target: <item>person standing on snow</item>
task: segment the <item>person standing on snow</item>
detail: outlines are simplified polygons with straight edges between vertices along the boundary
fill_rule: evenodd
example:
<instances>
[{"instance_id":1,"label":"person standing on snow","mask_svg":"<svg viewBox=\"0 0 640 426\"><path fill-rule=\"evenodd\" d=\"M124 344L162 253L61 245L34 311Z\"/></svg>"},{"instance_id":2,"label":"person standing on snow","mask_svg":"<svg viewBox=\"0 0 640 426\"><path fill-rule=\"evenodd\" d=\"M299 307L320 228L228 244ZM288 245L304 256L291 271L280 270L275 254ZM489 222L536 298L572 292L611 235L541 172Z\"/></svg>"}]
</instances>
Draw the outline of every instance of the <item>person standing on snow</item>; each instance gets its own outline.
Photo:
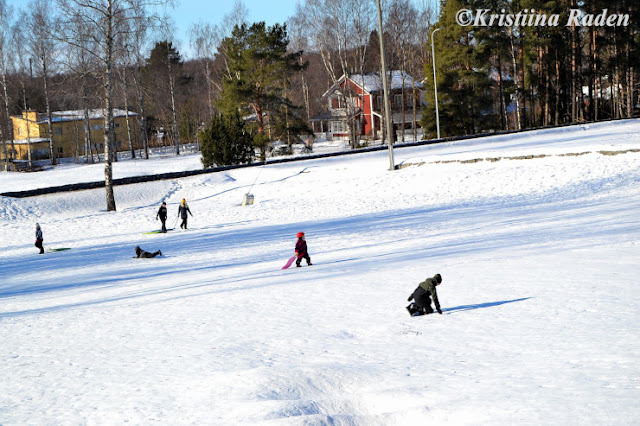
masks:
<instances>
[{"instance_id":1,"label":"person standing on snow","mask_svg":"<svg viewBox=\"0 0 640 426\"><path fill-rule=\"evenodd\" d=\"M161 232L166 234L167 230L166 227L167 211L166 202L163 202L157 213L156 218L156 220L160 219L162 224L162 228Z\"/></svg>"},{"instance_id":2,"label":"person standing on snow","mask_svg":"<svg viewBox=\"0 0 640 426\"><path fill-rule=\"evenodd\" d=\"M44 254L43 243L43 234L39 224L37 222L36 225L36 231L35 235L36 237L35 246L40 249L39 255L40 254Z\"/></svg>"},{"instance_id":3,"label":"person standing on snow","mask_svg":"<svg viewBox=\"0 0 640 426\"><path fill-rule=\"evenodd\" d=\"M434 312L433 308L431 306L431 297L433 297L434 304L438 313L442 315L442 312L437 294L436 286L440 285L442 281L442 278L440 274L436 274L433 278L428 278L424 281L420 283L413 293L409 296L408 301L415 299L415 302L406 307L410 315L414 316L430 314Z\"/></svg>"},{"instance_id":4,"label":"person standing on snow","mask_svg":"<svg viewBox=\"0 0 640 426\"><path fill-rule=\"evenodd\" d=\"M187 213L193 217L193 216L187 204L185 199L183 198L179 207L178 214L182 219L182 221L180 227L182 229L187 229Z\"/></svg>"},{"instance_id":5,"label":"person standing on snow","mask_svg":"<svg viewBox=\"0 0 640 426\"><path fill-rule=\"evenodd\" d=\"M308 266L311 266L312 264L309 256L304 232L297 233L298 240L295 247L295 253L297 257L296 264L297 267L301 267L301 263L303 258L306 260Z\"/></svg>"}]
</instances>

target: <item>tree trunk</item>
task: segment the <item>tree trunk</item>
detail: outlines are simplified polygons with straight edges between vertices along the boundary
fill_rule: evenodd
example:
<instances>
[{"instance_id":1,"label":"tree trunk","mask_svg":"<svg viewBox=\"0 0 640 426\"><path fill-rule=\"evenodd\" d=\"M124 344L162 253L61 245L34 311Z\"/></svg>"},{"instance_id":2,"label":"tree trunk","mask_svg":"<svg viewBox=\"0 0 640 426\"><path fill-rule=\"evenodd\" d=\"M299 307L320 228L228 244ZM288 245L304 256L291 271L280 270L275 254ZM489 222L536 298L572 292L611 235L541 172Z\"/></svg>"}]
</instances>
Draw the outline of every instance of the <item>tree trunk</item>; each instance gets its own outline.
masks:
<instances>
[{"instance_id":1,"label":"tree trunk","mask_svg":"<svg viewBox=\"0 0 640 426\"><path fill-rule=\"evenodd\" d=\"M626 72L627 70L627 117L632 119L633 113L633 104L634 106L633 98L634 88L633 67L631 64L631 49L630 44L627 39L626 46L626 57L628 66Z\"/></svg>"},{"instance_id":2,"label":"tree trunk","mask_svg":"<svg viewBox=\"0 0 640 426\"><path fill-rule=\"evenodd\" d=\"M10 100L7 89L6 75L3 71L2 78L2 82L4 95L5 107L5 111L7 119L7 137L10 138L11 148L11 156L13 156L15 151L15 146L14 139L12 122L10 118L10 110L9 108ZM6 144L5 138L3 138L5 150L5 164L7 171L9 164L9 157Z\"/></svg>"},{"instance_id":3,"label":"tree trunk","mask_svg":"<svg viewBox=\"0 0 640 426\"><path fill-rule=\"evenodd\" d=\"M31 171L33 165L32 164L31 141L30 131L30 127L28 113L28 108L26 98L26 91L24 83L25 82L21 82L23 96L23 100L24 110L27 115L26 118L26 123L27 139L28 151L27 155L28 159L28 167Z\"/></svg>"},{"instance_id":4,"label":"tree trunk","mask_svg":"<svg viewBox=\"0 0 640 426\"><path fill-rule=\"evenodd\" d=\"M47 65L45 60L41 60L41 64L43 68L43 73L44 91L46 108L48 129L49 135L49 144L50 164L55 166L56 162L56 156L54 144L54 135L52 118L52 114L50 104L48 85Z\"/></svg>"},{"instance_id":5,"label":"tree trunk","mask_svg":"<svg viewBox=\"0 0 640 426\"><path fill-rule=\"evenodd\" d=\"M141 68L142 67L138 66L138 80L136 83L138 91L138 99L140 108L141 120L141 130L142 138L144 149L144 153L145 159L149 160L149 144L147 134L147 126L145 106L145 102L144 91L142 85L142 75Z\"/></svg>"},{"instance_id":6,"label":"tree trunk","mask_svg":"<svg viewBox=\"0 0 640 426\"><path fill-rule=\"evenodd\" d=\"M547 67L547 72L548 74L545 79L544 112L544 116L543 125L548 127L551 123L550 95L551 86L550 81L551 80L550 75L551 69ZM549 51L549 47L545 45L545 57L548 57Z\"/></svg>"},{"instance_id":7,"label":"tree trunk","mask_svg":"<svg viewBox=\"0 0 640 426\"><path fill-rule=\"evenodd\" d=\"M413 113L412 121L413 133L414 141L417 141L417 119L416 100L418 95L417 93L417 89L415 83L415 79L412 79L412 115Z\"/></svg>"},{"instance_id":8,"label":"tree trunk","mask_svg":"<svg viewBox=\"0 0 640 426\"><path fill-rule=\"evenodd\" d=\"M175 100L175 95L174 78L172 72L171 59L170 55L171 49L168 49L168 67L169 75L170 91L172 108L173 126L174 140L176 147L176 155L180 155L180 144L178 128L177 119L177 114Z\"/></svg>"},{"instance_id":9,"label":"tree trunk","mask_svg":"<svg viewBox=\"0 0 640 426\"><path fill-rule=\"evenodd\" d=\"M126 114L125 118L126 120L127 136L132 159L135 159L135 148L133 143L132 136L131 128L129 118L128 92L128 88L127 67L124 67L123 71L124 99L125 112Z\"/></svg>"},{"instance_id":10,"label":"tree trunk","mask_svg":"<svg viewBox=\"0 0 640 426\"><path fill-rule=\"evenodd\" d=\"M207 85L208 98L209 116L210 120L214 115L214 107L213 94L211 73L209 61L209 58L205 58L205 74Z\"/></svg>"},{"instance_id":11,"label":"tree trunk","mask_svg":"<svg viewBox=\"0 0 640 426\"><path fill-rule=\"evenodd\" d=\"M509 130L506 126L505 116L506 112L504 97L504 92L502 74L502 65L501 58L500 54L497 55L498 69L498 86L499 92L500 114L500 118L501 126L502 130Z\"/></svg>"},{"instance_id":12,"label":"tree trunk","mask_svg":"<svg viewBox=\"0 0 640 426\"><path fill-rule=\"evenodd\" d=\"M515 48L513 31L510 31L510 43L511 49L510 49L513 68L514 80L516 87L516 129L519 130L521 129L521 122L520 99L520 94L521 90L518 75L517 59L516 54Z\"/></svg>"},{"instance_id":13,"label":"tree trunk","mask_svg":"<svg viewBox=\"0 0 640 426\"><path fill-rule=\"evenodd\" d=\"M571 33L571 82L570 86L571 106L571 122L574 123L577 121L577 95L576 91L577 69L577 65L576 52L577 54L576 28L575 23L572 22Z\"/></svg>"},{"instance_id":14,"label":"tree trunk","mask_svg":"<svg viewBox=\"0 0 640 426\"><path fill-rule=\"evenodd\" d=\"M602 95L601 90L601 81L599 73L598 64L599 54L598 56L597 41L597 33L594 29L592 32L593 59L594 87L594 121L598 121L599 117L600 101Z\"/></svg>"},{"instance_id":15,"label":"tree trunk","mask_svg":"<svg viewBox=\"0 0 640 426\"><path fill-rule=\"evenodd\" d=\"M111 151L112 133L113 111L112 103L113 89L113 59L114 39L113 35L114 17L114 13L112 0L107 0L109 13L107 14L106 31L106 73L105 90L106 102L104 116L104 137L105 171L105 183L107 211L116 211L116 206L112 178L113 174L112 165L112 156Z\"/></svg>"}]
</instances>

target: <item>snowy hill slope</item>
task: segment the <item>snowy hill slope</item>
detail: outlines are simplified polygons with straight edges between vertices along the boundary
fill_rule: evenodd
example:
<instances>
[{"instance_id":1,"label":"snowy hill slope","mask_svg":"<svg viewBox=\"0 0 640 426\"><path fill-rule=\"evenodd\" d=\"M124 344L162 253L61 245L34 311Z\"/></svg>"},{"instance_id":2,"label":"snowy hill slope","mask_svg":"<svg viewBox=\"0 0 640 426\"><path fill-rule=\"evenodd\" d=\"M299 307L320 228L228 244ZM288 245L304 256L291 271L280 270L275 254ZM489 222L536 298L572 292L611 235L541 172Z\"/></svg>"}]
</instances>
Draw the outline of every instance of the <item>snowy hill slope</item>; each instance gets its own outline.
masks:
<instances>
[{"instance_id":1,"label":"snowy hill slope","mask_svg":"<svg viewBox=\"0 0 640 426\"><path fill-rule=\"evenodd\" d=\"M640 395L639 258L640 152L640 122L626 121L395 150L401 170L389 171L386 151L237 170L176 180L116 187L117 213L104 212L104 189L21 199L0 198L0 425L37 424L326 424L371 425L442 423L461 424L638 424ZM404 308L408 297L420 281L439 272L445 280L438 290L444 313L411 319ZM194 215L188 231L143 235L160 226L154 217L162 199L168 201L171 227L181 198L186 198ZM297 231L305 231L314 266L280 270L293 251ZM39 255L32 245L35 221L42 225L46 247L72 247L69 251ZM86 167L69 167L65 173L47 172L47 181L61 184L87 176ZM14 191L32 185L20 175L2 173L0 180ZM154 259L132 259L134 245L165 255ZM242 198L254 182L255 205L241 207ZM141 173L151 173L151 162L135 162ZM520 160L507 158L541 155L546 157Z\"/></svg>"}]
</instances>

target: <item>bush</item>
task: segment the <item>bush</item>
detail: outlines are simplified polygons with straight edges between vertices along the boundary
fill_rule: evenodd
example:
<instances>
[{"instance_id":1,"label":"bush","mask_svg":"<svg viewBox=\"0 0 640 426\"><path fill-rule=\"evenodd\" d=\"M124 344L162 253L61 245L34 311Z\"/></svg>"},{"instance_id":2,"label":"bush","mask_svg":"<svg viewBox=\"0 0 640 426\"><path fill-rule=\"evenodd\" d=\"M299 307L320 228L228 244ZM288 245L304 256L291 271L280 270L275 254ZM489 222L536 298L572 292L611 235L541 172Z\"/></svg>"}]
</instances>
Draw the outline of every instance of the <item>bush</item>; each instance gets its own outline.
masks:
<instances>
[{"instance_id":1,"label":"bush","mask_svg":"<svg viewBox=\"0 0 640 426\"><path fill-rule=\"evenodd\" d=\"M214 116L209 127L200 133L200 138L202 142L202 163L204 168L210 168L215 166L230 165L249 163L254 160L254 151L252 147L252 142L253 138L245 128L244 122L237 113L231 116L222 114Z\"/></svg>"}]
</instances>

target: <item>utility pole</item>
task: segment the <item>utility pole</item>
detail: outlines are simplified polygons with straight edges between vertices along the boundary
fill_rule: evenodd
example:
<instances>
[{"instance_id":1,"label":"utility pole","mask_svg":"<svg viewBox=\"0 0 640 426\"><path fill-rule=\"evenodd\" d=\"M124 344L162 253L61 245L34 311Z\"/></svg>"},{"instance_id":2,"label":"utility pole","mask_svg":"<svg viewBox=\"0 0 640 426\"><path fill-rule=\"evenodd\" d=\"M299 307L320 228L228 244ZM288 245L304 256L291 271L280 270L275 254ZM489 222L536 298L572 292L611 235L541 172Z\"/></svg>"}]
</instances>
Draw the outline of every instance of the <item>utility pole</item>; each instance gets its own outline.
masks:
<instances>
[{"instance_id":1,"label":"utility pole","mask_svg":"<svg viewBox=\"0 0 640 426\"><path fill-rule=\"evenodd\" d=\"M432 57L433 71L434 78L433 78L435 97L435 109L436 115L437 135L437 139L440 139L441 135L440 134L439 113L438 104L437 85L436 74L435 55L434 42L434 34L443 28L438 28L431 32Z\"/></svg>"},{"instance_id":2,"label":"utility pole","mask_svg":"<svg viewBox=\"0 0 640 426\"><path fill-rule=\"evenodd\" d=\"M393 125L391 120L391 116L388 85L387 80L386 58L383 32L381 4L379 0L377 0L379 33L380 43L381 59L383 90L385 109L385 119L387 132L390 166L391 171L395 170L393 147Z\"/></svg>"}]
</instances>

